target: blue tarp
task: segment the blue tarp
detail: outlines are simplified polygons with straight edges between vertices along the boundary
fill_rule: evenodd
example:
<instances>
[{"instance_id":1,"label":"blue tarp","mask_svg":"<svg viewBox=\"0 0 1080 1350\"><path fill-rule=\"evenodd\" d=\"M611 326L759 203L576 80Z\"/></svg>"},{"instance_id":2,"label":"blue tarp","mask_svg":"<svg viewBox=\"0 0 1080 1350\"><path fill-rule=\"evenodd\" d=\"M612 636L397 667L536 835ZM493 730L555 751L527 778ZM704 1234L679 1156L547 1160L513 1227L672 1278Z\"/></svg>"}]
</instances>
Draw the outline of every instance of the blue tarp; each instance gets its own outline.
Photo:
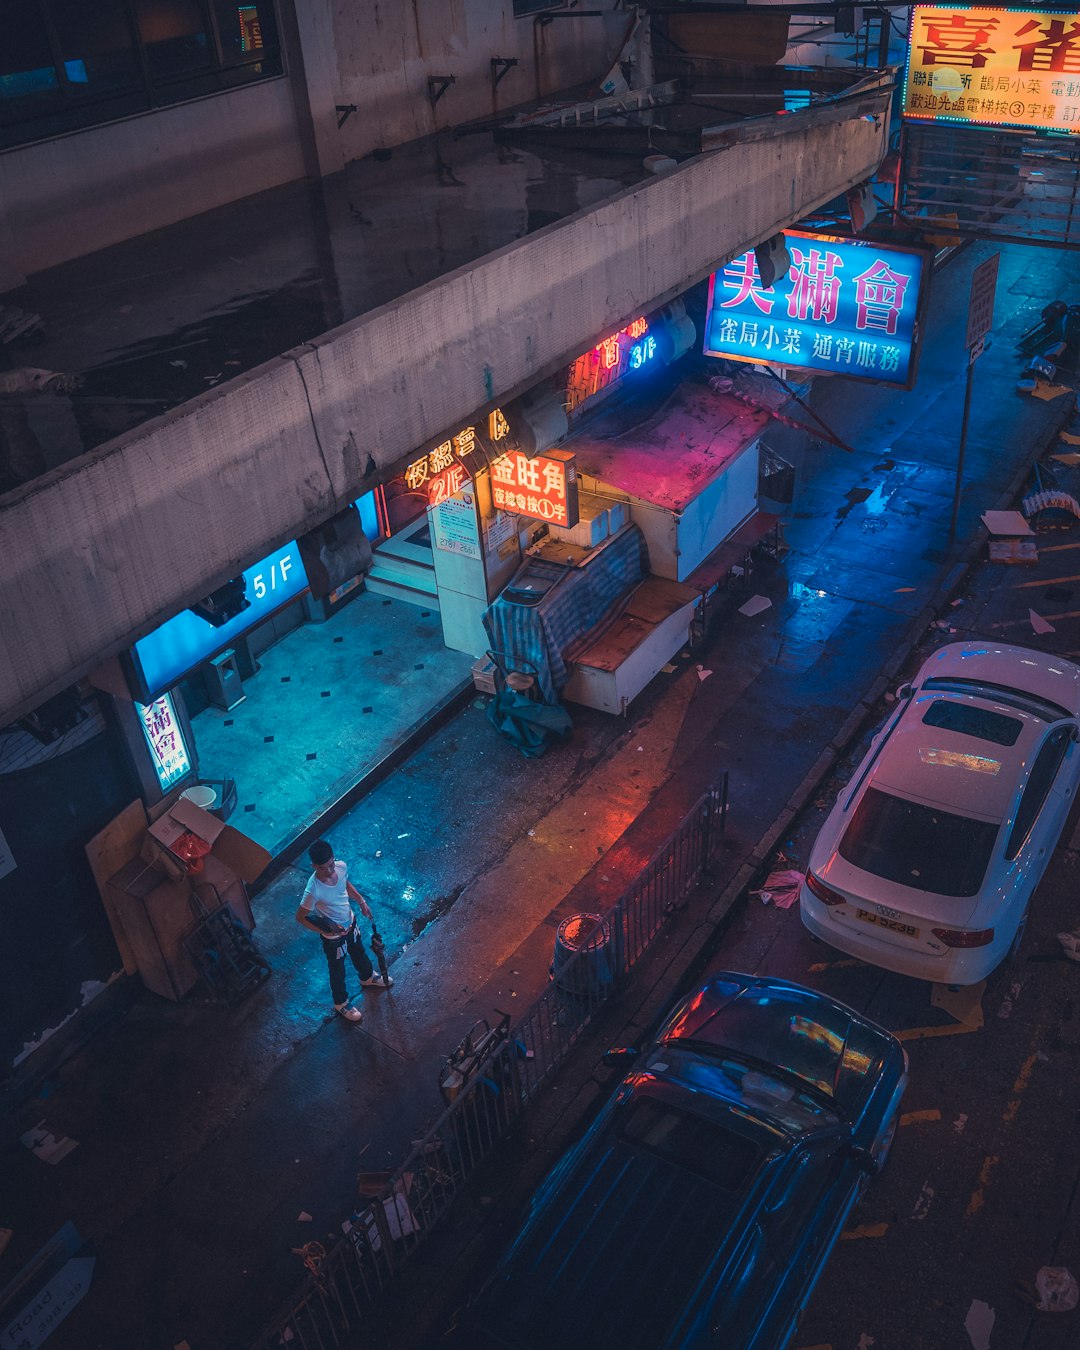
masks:
<instances>
[{"instance_id":1,"label":"blue tarp","mask_svg":"<svg viewBox=\"0 0 1080 1350\"><path fill-rule=\"evenodd\" d=\"M545 703L553 704L570 676L564 660L567 650L611 611L623 595L647 575L648 559L644 538L638 526L630 524L581 564L557 571L558 565L528 558L485 614L483 621L493 650L507 668L535 674ZM525 593L554 579L549 589L536 604L515 603L505 597L516 588Z\"/></svg>"}]
</instances>

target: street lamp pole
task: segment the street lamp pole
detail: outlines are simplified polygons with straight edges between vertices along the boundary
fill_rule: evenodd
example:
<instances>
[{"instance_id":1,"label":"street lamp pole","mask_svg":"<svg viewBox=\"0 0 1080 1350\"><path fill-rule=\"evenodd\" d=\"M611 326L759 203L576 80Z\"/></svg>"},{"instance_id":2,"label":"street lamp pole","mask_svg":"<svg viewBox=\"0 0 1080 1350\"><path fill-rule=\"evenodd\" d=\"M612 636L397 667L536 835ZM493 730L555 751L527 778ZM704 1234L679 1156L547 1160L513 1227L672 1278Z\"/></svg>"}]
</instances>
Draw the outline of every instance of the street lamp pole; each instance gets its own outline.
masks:
<instances>
[{"instance_id":1,"label":"street lamp pole","mask_svg":"<svg viewBox=\"0 0 1080 1350\"><path fill-rule=\"evenodd\" d=\"M949 540L950 546L955 538L957 526L962 484L963 470L969 421L975 359L973 353L969 352L968 358L962 419L957 464L952 511L949 532Z\"/></svg>"}]
</instances>

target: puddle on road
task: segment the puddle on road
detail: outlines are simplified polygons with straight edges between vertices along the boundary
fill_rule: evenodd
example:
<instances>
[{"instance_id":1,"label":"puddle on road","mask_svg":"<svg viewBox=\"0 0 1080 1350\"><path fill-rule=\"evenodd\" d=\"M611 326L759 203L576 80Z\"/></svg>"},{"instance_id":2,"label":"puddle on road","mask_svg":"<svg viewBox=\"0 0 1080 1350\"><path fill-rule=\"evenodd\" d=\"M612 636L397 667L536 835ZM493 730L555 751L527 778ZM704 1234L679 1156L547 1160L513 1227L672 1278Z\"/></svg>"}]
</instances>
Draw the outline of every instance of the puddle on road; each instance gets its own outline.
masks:
<instances>
[{"instance_id":1,"label":"puddle on road","mask_svg":"<svg viewBox=\"0 0 1080 1350\"><path fill-rule=\"evenodd\" d=\"M847 504L838 508L835 513L838 520L844 520L856 505L864 505L868 514L873 515L879 515L885 511L888 503L888 498L884 482L872 489L861 487L851 489L845 494Z\"/></svg>"}]
</instances>

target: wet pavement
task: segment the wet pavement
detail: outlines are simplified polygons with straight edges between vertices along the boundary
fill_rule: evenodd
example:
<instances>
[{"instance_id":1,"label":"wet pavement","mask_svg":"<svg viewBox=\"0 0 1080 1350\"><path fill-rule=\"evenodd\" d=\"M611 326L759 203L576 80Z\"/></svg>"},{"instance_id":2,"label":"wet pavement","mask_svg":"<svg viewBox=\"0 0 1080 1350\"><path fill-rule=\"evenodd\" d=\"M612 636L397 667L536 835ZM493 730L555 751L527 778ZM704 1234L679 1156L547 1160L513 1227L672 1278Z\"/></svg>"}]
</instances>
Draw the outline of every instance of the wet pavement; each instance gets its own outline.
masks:
<instances>
[{"instance_id":1,"label":"wet pavement","mask_svg":"<svg viewBox=\"0 0 1080 1350\"><path fill-rule=\"evenodd\" d=\"M259 936L275 974L236 1012L139 996L4 1121L3 1166L9 1185L0 1224L15 1230L0 1271L15 1272L66 1218L95 1243L98 1263L91 1292L49 1340L55 1350L188 1345L194 1350L245 1345L298 1284L303 1270L294 1250L309 1240L331 1241L356 1200L355 1171L395 1167L440 1107L435 1078L442 1058L475 1016L526 1005L546 984L556 924L567 914L609 903L704 788L730 773L731 812L727 840L713 878L661 941L601 1030L612 1041L637 1034L713 934L715 922L760 865L877 698L963 569L946 545L964 371L961 341L971 270L990 250L976 246L955 257L935 281L919 388L909 395L838 380L816 382L811 402L856 452L812 445L800 456L785 557L760 565L701 647L652 684L622 721L574 709L574 740L530 762L495 737L476 700L329 832L377 915L393 955L394 990L364 996L361 1027L330 1020L322 956L291 918L305 874L291 867L254 899ZM980 512L1012 502L1029 460L1052 442L1074 413L1071 393L1044 402L1014 393L1019 364L1008 343L1068 279L1068 258L1003 248L996 317L997 343L979 362L959 538L974 538ZM565 1139L599 1091L587 1047L535 1112L512 1169L525 1181ZM404 1347L424 1344L422 1308L436 1309L459 1273L451 1262L481 1210L448 1225L450 1252L417 1273L369 1341ZM52 1168L18 1142L39 1120L80 1145ZM770 609L750 619L736 608L755 592L770 599Z\"/></svg>"},{"instance_id":2,"label":"wet pavement","mask_svg":"<svg viewBox=\"0 0 1080 1350\"><path fill-rule=\"evenodd\" d=\"M315 184L297 181L45 271L3 296L3 303L42 315L42 329L3 348L2 360L81 376L80 388L68 395L45 394L24 403L38 449L17 466L0 464L0 492L11 489L276 356L646 177L640 157L516 150L495 145L489 132L455 139L448 133L352 163L343 173Z\"/></svg>"}]
</instances>

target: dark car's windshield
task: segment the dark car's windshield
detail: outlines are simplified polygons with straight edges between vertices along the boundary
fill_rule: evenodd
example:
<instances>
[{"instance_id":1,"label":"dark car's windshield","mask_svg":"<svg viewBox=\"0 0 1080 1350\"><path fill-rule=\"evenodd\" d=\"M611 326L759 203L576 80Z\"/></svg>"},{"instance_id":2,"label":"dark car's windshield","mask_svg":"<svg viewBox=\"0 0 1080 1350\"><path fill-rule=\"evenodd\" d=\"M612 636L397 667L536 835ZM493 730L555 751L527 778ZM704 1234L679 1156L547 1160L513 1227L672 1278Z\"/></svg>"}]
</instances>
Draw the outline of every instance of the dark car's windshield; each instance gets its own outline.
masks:
<instances>
[{"instance_id":1,"label":"dark car's windshield","mask_svg":"<svg viewBox=\"0 0 1080 1350\"><path fill-rule=\"evenodd\" d=\"M644 1148L664 1159L690 1171L720 1187L725 1192L734 1194L743 1191L759 1165L761 1151L753 1140L717 1127L716 1123L673 1108L667 1104L648 1097L633 1102L622 1121L619 1132L624 1141Z\"/></svg>"},{"instance_id":2,"label":"dark car's windshield","mask_svg":"<svg viewBox=\"0 0 1080 1350\"><path fill-rule=\"evenodd\" d=\"M999 825L977 820L889 794L877 788L868 788L839 843L839 854L848 862L883 879L943 896L966 897L976 895L985 876Z\"/></svg>"}]
</instances>

